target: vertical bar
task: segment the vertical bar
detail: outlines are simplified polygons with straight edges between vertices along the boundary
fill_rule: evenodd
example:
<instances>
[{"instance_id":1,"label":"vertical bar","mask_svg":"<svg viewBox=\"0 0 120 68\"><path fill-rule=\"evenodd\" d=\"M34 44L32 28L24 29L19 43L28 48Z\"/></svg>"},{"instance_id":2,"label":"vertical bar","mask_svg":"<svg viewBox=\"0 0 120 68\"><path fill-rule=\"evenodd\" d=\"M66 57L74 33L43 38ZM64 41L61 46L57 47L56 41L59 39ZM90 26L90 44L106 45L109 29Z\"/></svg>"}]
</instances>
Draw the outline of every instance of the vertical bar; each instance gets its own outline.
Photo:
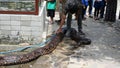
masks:
<instances>
[{"instance_id":1,"label":"vertical bar","mask_svg":"<svg viewBox=\"0 0 120 68\"><path fill-rule=\"evenodd\" d=\"M43 1L43 2L42 6L43 4L40 15L42 17L43 29L43 42L47 41L46 40L47 30L45 29L47 29L45 21L46 19L46 1Z\"/></svg>"}]
</instances>

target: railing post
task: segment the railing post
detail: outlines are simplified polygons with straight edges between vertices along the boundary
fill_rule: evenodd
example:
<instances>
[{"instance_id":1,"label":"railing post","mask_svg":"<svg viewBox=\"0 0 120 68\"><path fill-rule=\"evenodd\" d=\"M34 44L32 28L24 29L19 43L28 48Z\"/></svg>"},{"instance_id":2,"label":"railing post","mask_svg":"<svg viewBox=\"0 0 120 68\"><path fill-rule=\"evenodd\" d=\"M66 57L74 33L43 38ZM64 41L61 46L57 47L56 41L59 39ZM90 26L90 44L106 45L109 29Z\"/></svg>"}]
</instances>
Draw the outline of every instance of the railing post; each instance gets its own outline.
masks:
<instances>
[{"instance_id":1,"label":"railing post","mask_svg":"<svg viewBox=\"0 0 120 68\"><path fill-rule=\"evenodd\" d=\"M43 29L43 36L42 34L43 42L45 42L46 41L46 37L48 28L46 22L46 1L44 1L41 11L40 15L44 16L42 17Z\"/></svg>"}]
</instances>

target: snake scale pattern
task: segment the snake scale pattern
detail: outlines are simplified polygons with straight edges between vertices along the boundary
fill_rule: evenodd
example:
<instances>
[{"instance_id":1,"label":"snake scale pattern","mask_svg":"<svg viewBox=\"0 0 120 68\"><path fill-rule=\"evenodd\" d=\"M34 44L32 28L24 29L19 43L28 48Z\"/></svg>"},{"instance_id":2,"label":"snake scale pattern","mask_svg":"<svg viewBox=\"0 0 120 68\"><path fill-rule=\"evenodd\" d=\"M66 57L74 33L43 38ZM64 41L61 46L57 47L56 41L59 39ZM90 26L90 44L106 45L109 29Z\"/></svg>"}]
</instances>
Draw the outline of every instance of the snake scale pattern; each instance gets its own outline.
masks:
<instances>
[{"instance_id":1,"label":"snake scale pattern","mask_svg":"<svg viewBox=\"0 0 120 68\"><path fill-rule=\"evenodd\" d=\"M41 56L51 53L52 51L56 49L57 45L61 42L64 37L64 33L61 32L61 33L56 34L46 46L42 47L32 51L32 52L26 54L18 55L2 56L0 56L0 66L4 66L13 65L26 63L36 59Z\"/></svg>"}]
</instances>

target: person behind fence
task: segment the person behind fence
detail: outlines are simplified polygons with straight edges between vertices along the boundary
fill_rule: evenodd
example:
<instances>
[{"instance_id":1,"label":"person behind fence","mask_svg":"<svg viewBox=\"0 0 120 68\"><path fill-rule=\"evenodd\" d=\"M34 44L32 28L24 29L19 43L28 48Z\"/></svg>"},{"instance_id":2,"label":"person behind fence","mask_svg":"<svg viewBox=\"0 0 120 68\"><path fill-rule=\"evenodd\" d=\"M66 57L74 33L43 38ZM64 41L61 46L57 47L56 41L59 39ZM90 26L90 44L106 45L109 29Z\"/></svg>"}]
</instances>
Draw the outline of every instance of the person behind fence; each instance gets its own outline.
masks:
<instances>
[{"instance_id":1,"label":"person behind fence","mask_svg":"<svg viewBox=\"0 0 120 68\"><path fill-rule=\"evenodd\" d=\"M47 2L47 6L46 4L47 8L46 6L47 10L47 16L51 18L50 19L49 23L52 24L53 24L53 19L55 15L56 4L56 0L46 0Z\"/></svg>"}]
</instances>

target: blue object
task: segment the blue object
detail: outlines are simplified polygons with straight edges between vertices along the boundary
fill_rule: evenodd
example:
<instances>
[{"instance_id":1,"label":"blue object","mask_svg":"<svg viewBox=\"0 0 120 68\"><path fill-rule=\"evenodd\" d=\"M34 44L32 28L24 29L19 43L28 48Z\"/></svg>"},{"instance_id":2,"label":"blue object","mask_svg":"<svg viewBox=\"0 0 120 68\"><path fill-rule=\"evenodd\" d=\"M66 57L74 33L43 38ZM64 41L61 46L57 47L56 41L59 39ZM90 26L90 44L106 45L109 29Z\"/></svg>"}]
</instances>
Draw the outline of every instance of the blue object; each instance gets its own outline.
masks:
<instances>
[{"instance_id":1,"label":"blue object","mask_svg":"<svg viewBox=\"0 0 120 68\"><path fill-rule=\"evenodd\" d=\"M10 50L5 52L0 52L0 54L6 54L14 52L18 52L23 51L29 48L32 48L38 46L42 46L46 43L48 42L53 38L54 38L55 35L52 36L52 37L46 40L46 41L39 44L28 46L19 48L14 50Z\"/></svg>"},{"instance_id":2,"label":"blue object","mask_svg":"<svg viewBox=\"0 0 120 68\"><path fill-rule=\"evenodd\" d=\"M82 4L86 6L88 6L88 0L82 0Z\"/></svg>"}]
</instances>

